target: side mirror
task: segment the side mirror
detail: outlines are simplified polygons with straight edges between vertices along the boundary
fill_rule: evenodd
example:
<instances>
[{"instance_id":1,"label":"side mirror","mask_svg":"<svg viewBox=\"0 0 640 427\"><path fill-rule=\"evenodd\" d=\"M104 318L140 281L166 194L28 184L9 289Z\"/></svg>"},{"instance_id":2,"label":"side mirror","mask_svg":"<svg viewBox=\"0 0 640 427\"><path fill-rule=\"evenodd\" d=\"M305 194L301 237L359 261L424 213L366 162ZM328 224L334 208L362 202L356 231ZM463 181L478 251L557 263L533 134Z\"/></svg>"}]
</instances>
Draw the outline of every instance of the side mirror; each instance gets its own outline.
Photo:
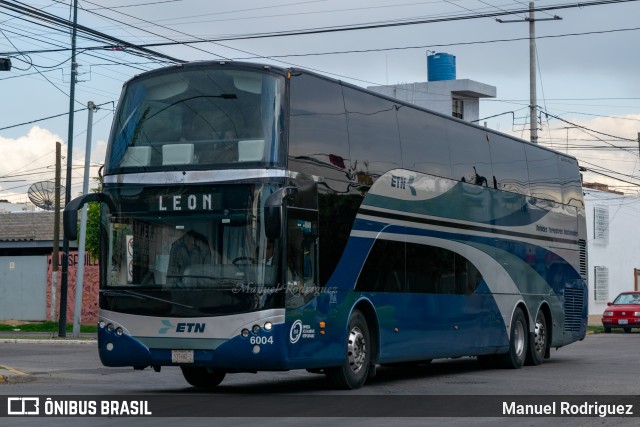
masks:
<instances>
[{"instance_id":1,"label":"side mirror","mask_svg":"<svg viewBox=\"0 0 640 427\"><path fill-rule=\"evenodd\" d=\"M94 202L107 203L113 210L114 206L110 198L102 193L91 193L76 198L70 201L65 207L63 214L63 228L65 237L71 241L77 240L77 233L78 211L80 209L87 203Z\"/></svg>"},{"instance_id":2,"label":"side mirror","mask_svg":"<svg viewBox=\"0 0 640 427\"><path fill-rule=\"evenodd\" d=\"M607 306L610 306L614 304L611 302L607 302Z\"/></svg>"},{"instance_id":3,"label":"side mirror","mask_svg":"<svg viewBox=\"0 0 640 427\"><path fill-rule=\"evenodd\" d=\"M283 219L283 208L284 200L296 194L298 190L294 187L284 187L271 194L267 199L264 207L265 229L265 234L268 239L278 239L281 235Z\"/></svg>"}]
</instances>

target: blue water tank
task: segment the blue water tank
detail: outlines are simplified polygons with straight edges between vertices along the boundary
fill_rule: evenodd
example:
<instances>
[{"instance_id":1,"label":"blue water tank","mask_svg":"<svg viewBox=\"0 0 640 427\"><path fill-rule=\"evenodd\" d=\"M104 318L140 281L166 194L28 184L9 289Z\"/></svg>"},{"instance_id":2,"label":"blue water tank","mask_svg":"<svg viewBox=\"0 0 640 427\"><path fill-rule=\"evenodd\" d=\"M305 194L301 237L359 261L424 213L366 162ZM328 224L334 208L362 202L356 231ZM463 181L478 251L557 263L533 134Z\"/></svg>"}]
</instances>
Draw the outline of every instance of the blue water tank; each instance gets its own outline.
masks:
<instances>
[{"instance_id":1,"label":"blue water tank","mask_svg":"<svg viewBox=\"0 0 640 427\"><path fill-rule=\"evenodd\" d=\"M428 81L456 80L456 57L453 55L445 53L436 53L431 55L427 54L428 77Z\"/></svg>"}]
</instances>

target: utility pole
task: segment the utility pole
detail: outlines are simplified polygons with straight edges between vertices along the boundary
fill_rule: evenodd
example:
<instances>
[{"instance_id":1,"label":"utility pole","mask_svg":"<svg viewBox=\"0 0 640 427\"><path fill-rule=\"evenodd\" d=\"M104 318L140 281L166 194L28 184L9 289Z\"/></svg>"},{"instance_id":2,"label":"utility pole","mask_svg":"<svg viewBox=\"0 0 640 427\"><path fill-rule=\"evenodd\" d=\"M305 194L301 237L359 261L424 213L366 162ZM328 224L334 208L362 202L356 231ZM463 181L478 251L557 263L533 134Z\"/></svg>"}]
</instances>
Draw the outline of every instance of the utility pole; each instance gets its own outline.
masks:
<instances>
[{"instance_id":1,"label":"utility pole","mask_svg":"<svg viewBox=\"0 0 640 427\"><path fill-rule=\"evenodd\" d=\"M535 32L535 22L538 21L561 20L562 18L556 15L551 18L547 18L535 19L535 11L534 2L529 2L529 17L525 18L522 20L506 20L496 19L497 22L502 23L529 22L529 52L530 62L529 66L530 82L530 118L531 122L530 135L530 142L538 144L537 125L537 99L536 86L537 82L536 71L536 55Z\"/></svg>"},{"instance_id":2,"label":"utility pole","mask_svg":"<svg viewBox=\"0 0 640 427\"><path fill-rule=\"evenodd\" d=\"M72 166L73 144L74 107L75 97L75 87L77 76L76 45L77 27L77 0L74 0L73 24L72 33L71 72L69 111L68 140L65 194L65 205L71 200L71 182ZM62 277L60 302L59 325L59 337L66 337L67 311L68 275L69 259L69 243L68 238L64 235L63 242Z\"/></svg>"},{"instance_id":3,"label":"utility pole","mask_svg":"<svg viewBox=\"0 0 640 427\"><path fill-rule=\"evenodd\" d=\"M50 319L55 322L55 314L58 284L59 256L59 244L60 222L60 202L61 158L61 143L56 140L56 153L55 176L54 224L53 248L52 261L52 283L51 296Z\"/></svg>"},{"instance_id":4,"label":"utility pole","mask_svg":"<svg viewBox=\"0 0 640 427\"><path fill-rule=\"evenodd\" d=\"M76 286L74 312L73 335L76 338L80 336L81 317L83 293L83 283L86 236L87 218L87 205L85 204L82 210L78 254L78 261L76 281ZM88 188L89 184L92 131L93 113L96 109L95 104L90 100L87 105L88 111L88 119L85 158L84 174L83 191L83 195L88 194Z\"/></svg>"}]
</instances>

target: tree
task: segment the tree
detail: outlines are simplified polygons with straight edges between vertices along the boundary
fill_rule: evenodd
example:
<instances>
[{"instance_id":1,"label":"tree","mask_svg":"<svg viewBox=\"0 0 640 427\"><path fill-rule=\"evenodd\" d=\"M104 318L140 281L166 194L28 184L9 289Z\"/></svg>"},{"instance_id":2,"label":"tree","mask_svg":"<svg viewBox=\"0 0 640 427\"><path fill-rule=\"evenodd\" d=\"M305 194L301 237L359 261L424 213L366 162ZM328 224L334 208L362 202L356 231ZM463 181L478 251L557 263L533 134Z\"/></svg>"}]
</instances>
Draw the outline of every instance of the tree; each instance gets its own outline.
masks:
<instances>
[{"instance_id":1,"label":"tree","mask_svg":"<svg viewBox=\"0 0 640 427\"><path fill-rule=\"evenodd\" d=\"M92 202L87 205L87 224L85 244L86 251L91 255L92 259L99 259L100 222L100 203L96 202ZM93 180L97 183L98 187L97 188L93 188L89 191L96 192L100 192L102 187L102 177L94 177Z\"/></svg>"}]
</instances>

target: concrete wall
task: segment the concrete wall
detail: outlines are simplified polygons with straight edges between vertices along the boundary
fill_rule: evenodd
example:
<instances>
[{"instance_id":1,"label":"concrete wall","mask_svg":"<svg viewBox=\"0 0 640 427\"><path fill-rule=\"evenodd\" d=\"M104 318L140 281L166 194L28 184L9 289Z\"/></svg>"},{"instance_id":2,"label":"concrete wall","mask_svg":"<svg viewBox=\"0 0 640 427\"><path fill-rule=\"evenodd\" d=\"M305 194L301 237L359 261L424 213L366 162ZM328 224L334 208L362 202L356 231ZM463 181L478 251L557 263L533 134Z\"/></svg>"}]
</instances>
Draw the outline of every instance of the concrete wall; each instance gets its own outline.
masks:
<instances>
[{"instance_id":1,"label":"concrete wall","mask_svg":"<svg viewBox=\"0 0 640 427\"><path fill-rule=\"evenodd\" d=\"M83 291L81 321L82 324L95 324L98 320L98 301L99 279L99 269L97 260L91 260L88 255L85 258L85 264L83 280ZM78 260L77 253L70 253L68 280L67 319L67 324L72 324L74 319L74 313L76 286L76 279ZM52 270L51 255L48 258L48 278L46 290L47 314L49 316L51 309ZM58 276L58 285L56 294L55 319L59 319L60 286L61 278L61 267Z\"/></svg>"},{"instance_id":2,"label":"concrete wall","mask_svg":"<svg viewBox=\"0 0 640 427\"><path fill-rule=\"evenodd\" d=\"M588 242L589 308L590 322L599 324L601 316L606 308L606 302L614 299L620 292L634 290L634 268L640 269L640 209L640 199L596 190L585 190L585 200ZM609 216L609 243L603 243L594 238L594 210L595 206L607 206ZM608 268L609 278L609 290L607 301L599 302L595 301L594 266L603 266Z\"/></svg>"}]
</instances>

